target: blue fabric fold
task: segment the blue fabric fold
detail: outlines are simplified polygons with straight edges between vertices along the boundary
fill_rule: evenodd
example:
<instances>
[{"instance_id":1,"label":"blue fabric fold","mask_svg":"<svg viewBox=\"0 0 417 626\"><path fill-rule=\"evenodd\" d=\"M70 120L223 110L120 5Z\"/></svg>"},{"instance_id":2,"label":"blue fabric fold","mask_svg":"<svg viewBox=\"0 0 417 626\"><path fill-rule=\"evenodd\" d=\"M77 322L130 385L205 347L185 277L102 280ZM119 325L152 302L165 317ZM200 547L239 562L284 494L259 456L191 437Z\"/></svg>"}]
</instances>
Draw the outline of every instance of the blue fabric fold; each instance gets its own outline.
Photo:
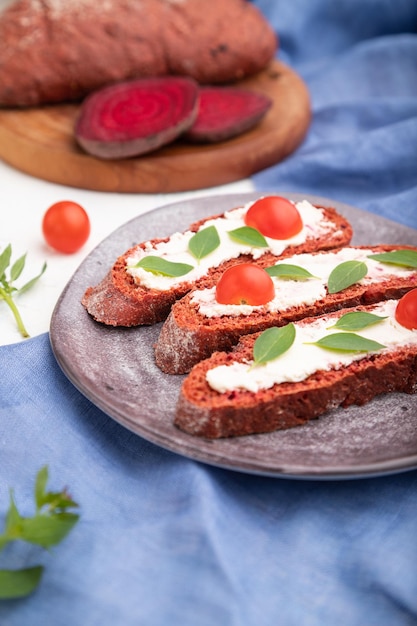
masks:
<instances>
[{"instance_id":1,"label":"blue fabric fold","mask_svg":"<svg viewBox=\"0 0 417 626\"><path fill-rule=\"evenodd\" d=\"M304 79L309 89L313 115L311 127L303 143L297 151L282 163L261 172L253 177L256 186L261 189L284 189L303 191L336 199L416 228L417 222L417 36L408 34L396 34L356 43L353 48L334 57L328 57L319 64L315 61L300 63Z\"/></svg>"},{"instance_id":2,"label":"blue fabric fold","mask_svg":"<svg viewBox=\"0 0 417 626\"><path fill-rule=\"evenodd\" d=\"M0 568L45 564L44 580L36 593L24 600L0 602L0 624L7 626L105 626L109 625L254 626L407 626L417 623L417 470L385 477L345 481L295 481L242 474L201 464L157 447L114 422L73 387L55 363L47 334L0 349L0 519L7 513L9 487L14 488L17 506L24 516L33 513L33 485L36 472L43 464L49 465L51 489L67 485L80 506L81 520L66 540L50 553L18 543L0 553ZM280 34L279 58L299 72L310 89L313 114L312 125L301 147L285 161L252 177L258 190L279 189L327 196L417 228L417 4L412 0L338 0L257 1L258 5Z\"/></svg>"},{"instance_id":3,"label":"blue fabric fold","mask_svg":"<svg viewBox=\"0 0 417 626\"><path fill-rule=\"evenodd\" d=\"M13 546L0 555L0 567L16 568L42 563L46 569L39 591L25 600L0 602L0 625L40 625L51 619L55 625L152 624L259 626L272 624L347 625L415 624L417 617L417 471L386 477L338 482L293 481L254 476L207 466L164 450L129 432L95 407L69 383L54 360L47 333L23 343L2 347L0 370L2 397L0 413L1 513L6 513L9 487L14 487L17 506L24 516L33 513L32 493L34 477L41 464L49 464L51 489L67 485L80 506L81 520L66 540L49 554L39 549Z\"/></svg>"}]
</instances>

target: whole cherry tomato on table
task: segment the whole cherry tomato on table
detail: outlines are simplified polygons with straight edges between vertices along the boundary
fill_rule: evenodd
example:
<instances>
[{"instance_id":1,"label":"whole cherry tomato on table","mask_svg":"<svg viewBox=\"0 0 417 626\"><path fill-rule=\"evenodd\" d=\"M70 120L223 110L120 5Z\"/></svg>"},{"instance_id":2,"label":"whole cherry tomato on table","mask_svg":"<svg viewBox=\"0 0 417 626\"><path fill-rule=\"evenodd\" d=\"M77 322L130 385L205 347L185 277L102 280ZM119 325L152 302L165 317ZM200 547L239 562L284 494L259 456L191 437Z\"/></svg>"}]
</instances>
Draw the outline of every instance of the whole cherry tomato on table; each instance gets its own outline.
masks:
<instances>
[{"instance_id":1,"label":"whole cherry tomato on table","mask_svg":"<svg viewBox=\"0 0 417 626\"><path fill-rule=\"evenodd\" d=\"M90 234L90 221L88 215L83 207L76 203L71 201L61 201L50 206L43 217L42 226L42 230L45 240L51 247L60 252L69 254L77 252L86 242Z\"/></svg>"},{"instance_id":2,"label":"whole cherry tomato on table","mask_svg":"<svg viewBox=\"0 0 417 626\"><path fill-rule=\"evenodd\" d=\"M396 321L403 326L411 330L417 329L417 288L406 293L399 301L396 308L395 315Z\"/></svg>"},{"instance_id":3,"label":"whole cherry tomato on table","mask_svg":"<svg viewBox=\"0 0 417 626\"><path fill-rule=\"evenodd\" d=\"M279 196L266 196L254 202L249 208L245 216L245 224L256 229L266 237L274 239L288 239L299 233L303 227L303 223L299 212L295 205L287 199Z\"/></svg>"},{"instance_id":4,"label":"whole cherry tomato on table","mask_svg":"<svg viewBox=\"0 0 417 626\"><path fill-rule=\"evenodd\" d=\"M223 274L217 283L215 296L218 303L223 304L246 304L254 306L265 304L273 299L275 295L274 283L270 276L264 269L249 263L243 263L228 268Z\"/></svg>"}]
</instances>

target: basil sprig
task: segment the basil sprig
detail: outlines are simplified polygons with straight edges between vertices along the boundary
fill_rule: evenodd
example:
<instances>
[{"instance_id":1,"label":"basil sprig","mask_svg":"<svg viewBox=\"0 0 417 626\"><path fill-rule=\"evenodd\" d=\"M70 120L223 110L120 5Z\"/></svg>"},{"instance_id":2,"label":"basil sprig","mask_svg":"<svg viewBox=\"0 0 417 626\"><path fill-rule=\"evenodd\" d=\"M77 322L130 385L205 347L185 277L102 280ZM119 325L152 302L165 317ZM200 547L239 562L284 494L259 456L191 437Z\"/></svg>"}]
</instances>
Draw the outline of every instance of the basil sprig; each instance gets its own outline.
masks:
<instances>
[{"instance_id":1,"label":"basil sprig","mask_svg":"<svg viewBox=\"0 0 417 626\"><path fill-rule=\"evenodd\" d=\"M22 337L27 338L29 334L25 326L17 306L15 302L14 297L27 291L35 284L46 270L47 265L44 263L39 274L27 282L22 286L18 288L15 286L15 282L21 275L24 269L26 261L26 253L13 262L11 262L12 252L12 247L9 243L0 254L0 300L4 300L10 309L15 319L19 331ZM7 269L8 277L6 274Z\"/></svg>"},{"instance_id":2,"label":"basil sprig","mask_svg":"<svg viewBox=\"0 0 417 626\"><path fill-rule=\"evenodd\" d=\"M275 359L279 356L287 351L292 345L295 339L296 333L294 324L290 323L283 327L273 327L268 329L261 333L254 343L253 354L255 364L259 365Z\"/></svg>"},{"instance_id":3,"label":"basil sprig","mask_svg":"<svg viewBox=\"0 0 417 626\"><path fill-rule=\"evenodd\" d=\"M259 231L254 228L246 226L244 226L227 232L229 237L234 241L253 247L268 247L268 244L265 238Z\"/></svg>"},{"instance_id":4,"label":"basil sprig","mask_svg":"<svg viewBox=\"0 0 417 626\"><path fill-rule=\"evenodd\" d=\"M35 502L35 514L31 517L24 517L19 512L14 499L13 491L10 492L10 504L7 512L4 531L0 536L0 550L10 543L17 540L35 545L44 549L48 549L60 543L70 532L78 521L79 515L69 510L79 506L64 489L58 492L47 491L46 486L48 479L48 469L45 465L39 471L36 478L34 498ZM0 600L20 598L32 593L38 585L43 573L44 567L39 565L16 570L0 569Z\"/></svg>"},{"instance_id":5,"label":"basil sprig","mask_svg":"<svg viewBox=\"0 0 417 626\"><path fill-rule=\"evenodd\" d=\"M347 288L360 281L367 273L367 268L366 263L354 260L350 260L341 263L335 267L329 275L328 284L328 292L331 294L337 293Z\"/></svg>"},{"instance_id":6,"label":"basil sprig","mask_svg":"<svg viewBox=\"0 0 417 626\"><path fill-rule=\"evenodd\" d=\"M25 568L18 570L0 570L0 599L17 599L31 594L39 584L43 573L43 566L32 566L34 567Z\"/></svg>"},{"instance_id":7,"label":"basil sprig","mask_svg":"<svg viewBox=\"0 0 417 626\"><path fill-rule=\"evenodd\" d=\"M335 328L347 331L355 331L363 329L381 322L388 317L386 316L380 316L370 313L362 311L355 311L344 314L340 317L334 325L328 328Z\"/></svg>"},{"instance_id":8,"label":"basil sprig","mask_svg":"<svg viewBox=\"0 0 417 626\"><path fill-rule=\"evenodd\" d=\"M280 263L266 268L266 272L272 277L277 277L282 279L295 280L306 280L317 277L313 276L309 271L300 266L295 265L291 264Z\"/></svg>"},{"instance_id":9,"label":"basil sprig","mask_svg":"<svg viewBox=\"0 0 417 626\"><path fill-rule=\"evenodd\" d=\"M189 252L198 260L199 260L207 256L220 246L220 238L215 226L211 225L194 234L189 241L188 248Z\"/></svg>"},{"instance_id":10,"label":"basil sprig","mask_svg":"<svg viewBox=\"0 0 417 626\"><path fill-rule=\"evenodd\" d=\"M193 266L188 264L172 262L160 257L151 255L142 258L134 267L139 267L154 274L170 277L178 277L188 274L193 268Z\"/></svg>"},{"instance_id":11,"label":"basil sprig","mask_svg":"<svg viewBox=\"0 0 417 626\"><path fill-rule=\"evenodd\" d=\"M312 344L326 349L345 352L362 352L377 351L386 347L384 345L351 332L340 332L327 335Z\"/></svg>"},{"instance_id":12,"label":"basil sprig","mask_svg":"<svg viewBox=\"0 0 417 626\"><path fill-rule=\"evenodd\" d=\"M368 258L383 263L397 265L412 268L417 268L417 251L411 250L403 249L401 250L390 251L388 252L369 255L368 254Z\"/></svg>"}]
</instances>

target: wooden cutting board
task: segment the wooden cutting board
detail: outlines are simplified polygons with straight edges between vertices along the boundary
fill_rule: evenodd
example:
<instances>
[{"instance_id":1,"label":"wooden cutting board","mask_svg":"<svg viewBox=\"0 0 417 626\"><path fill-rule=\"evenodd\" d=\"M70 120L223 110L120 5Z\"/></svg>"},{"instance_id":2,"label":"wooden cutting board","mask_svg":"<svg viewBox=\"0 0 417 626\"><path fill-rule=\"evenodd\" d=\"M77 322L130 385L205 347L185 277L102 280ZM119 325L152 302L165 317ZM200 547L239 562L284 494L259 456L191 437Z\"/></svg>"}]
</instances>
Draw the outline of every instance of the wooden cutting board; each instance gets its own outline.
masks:
<instances>
[{"instance_id":1,"label":"wooden cutting board","mask_svg":"<svg viewBox=\"0 0 417 626\"><path fill-rule=\"evenodd\" d=\"M260 124L250 131L230 140L211 145L190 145L180 140L151 154L129 159L105 161L86 154L78 147L73 135L74 124L80 105L72 104L55 105L26 109L0 109L0 158L17 169L44 180L84 189L116 192L165 193L200 189L225 184L248 177L257 172L281 161L296 149L304 138L310 123L310 104L308 91L302 79L291 69L279 61L273 61L267 69L253 77L240 82L239 85L264 93L273 99L273 105Z\"/></svg>"}]
</instances>

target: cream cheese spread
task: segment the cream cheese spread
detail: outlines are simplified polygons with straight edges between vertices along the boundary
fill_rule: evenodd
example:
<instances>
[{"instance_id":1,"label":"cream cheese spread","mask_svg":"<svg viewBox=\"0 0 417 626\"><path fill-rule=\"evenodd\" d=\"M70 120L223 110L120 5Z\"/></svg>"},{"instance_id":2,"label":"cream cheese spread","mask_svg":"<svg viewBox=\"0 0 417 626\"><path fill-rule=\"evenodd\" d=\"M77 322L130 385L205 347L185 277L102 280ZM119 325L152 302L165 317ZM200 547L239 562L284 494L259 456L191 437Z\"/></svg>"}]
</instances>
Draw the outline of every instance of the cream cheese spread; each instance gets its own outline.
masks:
<instances>
[{"instance_id":1,"label":"cream cheese spread","mask_svg":"<svg viewBox=\"0 0 417 626\"><path fill-rule=\"evenodd\" d=\"M205 257L197 261L188 250L188 243L195 233L190 231L174 233L167 241L153 245L149 242L144 249L137 247L133 254L127 259L127 271L137 283L145 287L161 290L168 290L177 285L188 281L192 282L206 274L210 268L215 267L228 260L238 257L242 254L249 254L256 260L267 252L271 252L278 257L289 246L302 244L313 235L319 237L335 230L334 223L325 218L322 209L315 207L306 200L295 203L303 222L303 228L297 235L285 240L266 238L269 247L254 247L234 241L228 235L229 231L245 226L244 217L248 209L254 202L247 203L244 207L230 210L220 217L208 220L201 226L200 230L212 225L216 227L220 240L220 244L215 250ZM192 270L186 274L179 277L172 277L155 274L135 266L143 257L155 255L173 263L185 263L193 266Z\"/></svg>"},{"instance_id":2,"label":"cream cheese spread","mask_svg":"<svg viewBox=\"0 0 417 626\"><path fill-rule=\"evenodd\" d=\"M295 340L290 349L279 357L262 365L253 366L253 362L235 362L229 365L221 365L208 371L206 377L207 381L211 388L221 393L229 392L235 390L247 390L255 393L262 389L267 389L284 382L299 382L318 371L336 370L348 365L354 361L369 357L369 353L357 353L328 350L312 344L324 336L338 331L329 327L335 323L335 317L327 316L308 324L300 322L295 324L296 332ZM395 311L398 301L390 300L376 306L372 309L373 313L386 318L381 322L357 332L361 336L378 342L385 346L378 354L409 345L417 345L417 330L412 331L400 325L395 319Z\"/></svg>"},{"instance_id":3,"label":"cream cheese spread","mask_svg":"<svg viewBox=\"0 0 417 626\"><path fill-rule=\"evenodd\" d=\"M308 271L315 277L307 280L284 280L273 276L275 292L275 297L265 305L259 306L219 304L215 297L215 287L203 290L196 290L192 295L191 301L198 304L200 314L209 317L249 315L256 311L264 311L268 312L285 311L294 307L313 304L326 296L326 287L330 273L338 264L352 260L361 261L366 263L368 270L367 275L358 283L363 285L388 280L391 276L400 277L405 277L416 270L393 265L384 264L368 258L369 255L374 253L372 249L344 248L335 252L324 252L316 254L301 254L286 258L276 264L282 263L297 265Z\"/></svg>"}]
</instances>

